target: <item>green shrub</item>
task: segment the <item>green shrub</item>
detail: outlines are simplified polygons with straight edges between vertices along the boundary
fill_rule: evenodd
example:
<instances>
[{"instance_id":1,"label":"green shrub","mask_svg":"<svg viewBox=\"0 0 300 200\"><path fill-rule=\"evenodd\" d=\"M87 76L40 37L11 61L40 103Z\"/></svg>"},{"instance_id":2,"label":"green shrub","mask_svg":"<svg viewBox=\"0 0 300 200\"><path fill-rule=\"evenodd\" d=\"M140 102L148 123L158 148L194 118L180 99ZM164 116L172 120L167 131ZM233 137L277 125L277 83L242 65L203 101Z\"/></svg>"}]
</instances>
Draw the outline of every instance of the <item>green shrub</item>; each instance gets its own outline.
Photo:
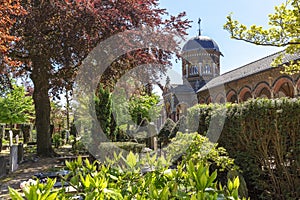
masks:
<instances>
[{"instance_id":1,"label":"green shrub","mask_svg":"<svg viewBox=\"0 0 300 200\"><path fill-rule=\"evenodd\" d=\"M220 146L225 147L231 158L235 158L235 163L240 167L246 180L249 192L249 196L254 199L297 199L300 195L300 181L299 177L300 161L300 99L288 99L284 98L275 100L263 99L257 99L248 101L242 104L210 105L198 105L192 108L188 112L188 122L193 126L199 125L198 132L206 135L209 125L211 119L215 119L226 110L226 117L225 124L218 142ZM196 123L191 120L196 118L200 121Z\"/></svg>"},{"instance_id":2,"label":"green shrub","mask_svg":"<svg viewBox=\"0 0 300 200\"><path fill-rule=\"evenodd\" d=\"M59 133L55 133L55 135L54 133L52 137L53 143L55 148L57 148L62 145L63 141L60 134Z\"/></svg>"},{"instance_id":3,"label":"green shrub","mask_svg":"<svg viewBox=\"0 0 300 200\"><path fill-rule=\"evenodd\" d=\"M217 180L226 185L227 177L235 178L233 177L239 176L241 183L241 187L239 188L239 192L243 197L247 197L248 193L246 185L244 179L240 173L239 167L235 164L233 159L229 157L227 151L222 147L218 147L218 144L213 143L209 141L207 137L202 136L197 133L184 133L178 132L175 138L173 138L171 142L166 149L165 153L173 163L178 164L179 161L185 163L191 161L194 163L204 163L209 164L212 171L217 170L218 174Z\"/></svg>"},{"instance_id":4,"label":"green shrub","mask_svg":"<svg viewBox=\"0 0 300 200\"><path fill-rule=\"evenodd\" d=\"M175 123L172 119L168 118L167 119L164 124L162 128L159 132L158 136L159 142L162 146L166 146L169 142L169 136L170 136L175 125Z\"/></svg>"},{"instance_id":5,"label":"green shrub","mask_svg":"<svg viewBox=\"0 0 300 200\"><path fill-rule=\"evenodd\" d=\"M169 138L174 138L176 136L177 132L184 132L182 133L186 132L187 128L188 130L187 122L187 118L184 116L182 116L176 123L172 130L170 135Z\"/></svg>"},{"instance_id":6,"label":"green shrub","mask_svg":"<svg viewBox=\"0 0 300 200\"><path fill-rule=\"evenodd\" d=\"M87 152L86 148L84 144L81 140L76 140L76 139L75 137L72 143L72 149L73 153L78 154L76 155L81 154L82 154Z\"/></svg>"},{"instance_id":7,"label":"green shrub","mask_svg":"<svg viewBox=\"0 0 300 200\"><path fill-rule=\"evenodd\" d=\"M240 182L238 177L228 181L225 186L220 185L216 180L217 175L217 171L210 173L209 165L200 162L195 164L191 161L178 165L176 169L168 169L168 166L163 158L152 157L148 155L146 159L142 159L138 156L130 152L125 159L121 156L116 156L115 160L102 164L97 162L91 163L87 160L84 161L79 157L77 161L65 163L70 173L64 177L61 178L74 188L74 192L68 193L64 187L56 191L51 193L48 186L38 186L39 190L36 190L37 186L33 184L25 188L28 191L35 191L34 195L38 194L49 195L56 195L56 199L74 199L74 196L79 196L85 199L135 199L139 200L152 199L158 200L162 199L166 200L171 199L209 199L220 200L231 199L235 200L239 199L238 190ZM10 194L13 199L22 199L21 195L16 191L10 188ZM122 167L113 164L119 159L122 159L126 165ZM151 170L145 173L142 170L143 166L151 164ZM49 184L54 181L48 181Z\"/></svg>"},{"instance_id":8,"label":"green shrub","mask_svg":"<svg viewBox=\"0 0 300 200\"><path fill-rule=\"evenodd\" d=\"M111 152L111 149L114 149L114 147L117 147L121 149L129 152L130 151L136 153L140 153L142 150L147 145L133 142L102 142L99 148L101 148L101 151L107 152Z\"/></svg>"}]
</instances>

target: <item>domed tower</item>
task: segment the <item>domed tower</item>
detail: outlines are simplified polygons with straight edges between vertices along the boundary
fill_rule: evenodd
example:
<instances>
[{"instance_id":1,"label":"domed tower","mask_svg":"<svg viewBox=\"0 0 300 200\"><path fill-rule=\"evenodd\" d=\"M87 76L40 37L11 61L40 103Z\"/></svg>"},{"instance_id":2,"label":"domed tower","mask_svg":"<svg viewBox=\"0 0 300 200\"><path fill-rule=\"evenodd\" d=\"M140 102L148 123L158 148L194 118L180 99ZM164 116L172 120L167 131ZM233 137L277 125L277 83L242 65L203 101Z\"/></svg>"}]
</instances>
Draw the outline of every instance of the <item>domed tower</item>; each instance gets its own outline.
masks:
<instances>
[{"instance_id":1,"label":"domed tower","mask_svg":"<svg viewBox=\"0 0 300 200\"><path fill-rule=\"evenodd\" d=\"M220 56L222 55L217 44L214 40L209 37L201 35L200 22L201 22L200 18L198 22L199 24L199 32L198 36L191 39L186 42L182 49L182 72L183 78L189 82L189 83L194 89L196 91L206 84L209 81L215 77L220 75Z\"/></svg>"}]
</instances>

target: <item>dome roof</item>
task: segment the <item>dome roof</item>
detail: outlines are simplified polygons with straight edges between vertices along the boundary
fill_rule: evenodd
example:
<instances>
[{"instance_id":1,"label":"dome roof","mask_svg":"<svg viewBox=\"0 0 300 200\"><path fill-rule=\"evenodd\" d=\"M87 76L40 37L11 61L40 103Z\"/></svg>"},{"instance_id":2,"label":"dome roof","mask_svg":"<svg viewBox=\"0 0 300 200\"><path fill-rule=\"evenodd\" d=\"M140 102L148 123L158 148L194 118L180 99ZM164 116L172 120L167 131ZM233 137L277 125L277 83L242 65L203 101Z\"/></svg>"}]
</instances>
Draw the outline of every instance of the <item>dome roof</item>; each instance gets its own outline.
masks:
<instances>
[{"instance_id":1,"label":"dome roof","mask_svg":"<svg viewBox=\"0 0 300 200\"><path fill-rule=\"evenodd\" d=\"M187 41L187 42L183 47L182 51L187 51L201 49L212 49L217 51L220 52L219 48L217 44L214 40L209 37L205 36L197 36Z\"/></svg>"}]
</instances>

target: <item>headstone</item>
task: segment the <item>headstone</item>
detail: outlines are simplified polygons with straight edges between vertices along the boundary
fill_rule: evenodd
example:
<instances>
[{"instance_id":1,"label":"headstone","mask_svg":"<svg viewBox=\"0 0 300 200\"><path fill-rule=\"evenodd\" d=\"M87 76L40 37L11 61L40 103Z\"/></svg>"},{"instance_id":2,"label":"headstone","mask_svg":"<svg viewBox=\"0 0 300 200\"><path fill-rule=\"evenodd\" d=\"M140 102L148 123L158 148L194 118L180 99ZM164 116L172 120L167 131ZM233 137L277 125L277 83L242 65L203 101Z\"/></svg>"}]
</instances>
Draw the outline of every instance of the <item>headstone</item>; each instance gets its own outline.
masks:
<instances>
[{"instance_id":1,"label":"headstone","mask_svg":"<svg viewBox=\"0 0 300 200\"><path fill-rule=\"evenodd\" d=\"M12 146L13 144L13 131L11 130L9 130L9 146Z\"/></svg>"},{"instance_id":2,"label":"headstone","mask_svg":"<svg viewBox=\"0 0 300 200\"><path fill-rule=\"evenodd\" d=\"M13 172L17 170L18 166L18 146L16 145L12 145L10 148L10 172Z\"/></svg>"},{"instance_id":3,"label":"headstone","mask_svg":"<svg viewBox=\"0 0 300 200\"><path fill-rule=\"evenodd\" d=\"M147 143L148 147L154 150L157 150L157 137L156 137L158 132L156 126L153 122L150 122L149 126L148 124L148 139Z\"/></svg>"},{"instance_id":4,"label":"headstone","mask_svg":"<svg viewBox=\"0 0 300 200\"><path fill-rule=\"evenodd\" d=\"M155 152L157 149L157 137L151 137L151 144L150 148L154 150Z\"/></svg>"},{"instance_id":5,"label":"headstone","mask_svg":"<svg viewBox=\"0 0 300 200\"><path fill-rule=\"evenodd\" d=\"M66 139L65 137L66 140L66 144L67 143L69 142L69 138L70 134L69 130L64 131L66 132L65 135Z\"/></svg>"},{"instance_id":6,"label":"headstone","mask_svg":"<svg viewBox=\"0 0 300 200\"><path fill-rule=\"evenodd\" d=\"M5 134L5 125L1 124L0 125L0 153L2 149L2 139L4 138Z\"/></svg>"},{"instance_id":7,"label":"headstone","mask_svg":"<svg viewBox=\"0 0 300 200\"><path fill-rule=\"evenodd\" d=\"M18 157L17 155L18 159L18 164L22 162L24 158L24 150L23 145L24 144L20 143L18 145Z\"/></svg>"},{"instance_id":8,"label":"headstone","mask_svg":"<svg viewBox=\"0 0 300 200\"><path fill-rule=\"evenodd\" d=\"M20 143L19 142L19 135L16 135L15 138L16 144Z\"/></svg>"},{"instance_id":9,"label":"headstone","mask_svg":"<svg viewBox=\"0 0 300 200\"><path fill-rule=\"evenodd\" d=\"M0 177L1 177L5 176L7 172L6 167L7 163L5 157L3 156L1 157L0 158Z\"/></svg>"}]
</instances>

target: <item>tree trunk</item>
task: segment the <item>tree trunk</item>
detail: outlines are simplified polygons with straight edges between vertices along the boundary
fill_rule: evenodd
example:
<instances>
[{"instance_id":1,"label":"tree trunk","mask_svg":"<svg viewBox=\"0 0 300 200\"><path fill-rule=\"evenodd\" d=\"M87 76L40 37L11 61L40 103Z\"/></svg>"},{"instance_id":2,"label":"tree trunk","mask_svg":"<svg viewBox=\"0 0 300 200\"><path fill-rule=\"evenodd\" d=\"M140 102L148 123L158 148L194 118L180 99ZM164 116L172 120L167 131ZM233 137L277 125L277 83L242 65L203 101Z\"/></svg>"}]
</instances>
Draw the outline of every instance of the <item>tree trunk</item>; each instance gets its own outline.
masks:
<instances>
[{"instance_id":1,"label":"tree trunk","mask_svg":"<svg viewBox=\"0 0 300 200\"><path fill-rule=\"evenodd\" d=\"M45 58L44 60L41 56L37 56L32 59L32 67L33 67L31 76L34 86L33 98L35 106L36 125L37 137L37 155L44 156L48 157L53 155L53 150L51 145L50 124L50 101L48 93L50 87L49 78L49 74L50 64Z\"/></svg>"}]
</instances>

